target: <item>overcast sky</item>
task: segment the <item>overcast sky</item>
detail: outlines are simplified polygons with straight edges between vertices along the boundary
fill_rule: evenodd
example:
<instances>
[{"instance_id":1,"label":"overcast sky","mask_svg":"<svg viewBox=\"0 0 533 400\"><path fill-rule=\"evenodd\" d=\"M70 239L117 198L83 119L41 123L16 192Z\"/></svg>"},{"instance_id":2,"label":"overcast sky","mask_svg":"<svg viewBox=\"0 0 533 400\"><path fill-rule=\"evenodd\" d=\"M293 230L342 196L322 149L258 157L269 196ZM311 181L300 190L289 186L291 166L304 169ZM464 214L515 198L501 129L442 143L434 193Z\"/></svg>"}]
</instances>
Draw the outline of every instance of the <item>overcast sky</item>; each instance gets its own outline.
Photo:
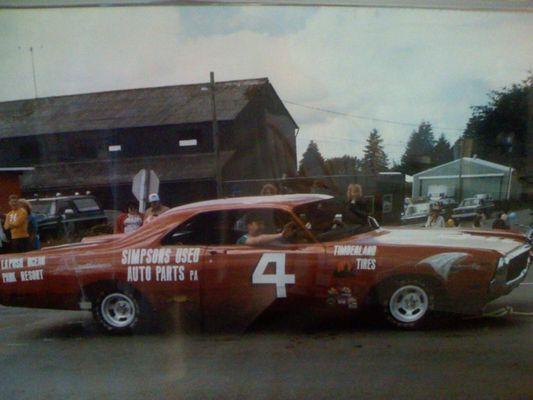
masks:
<instances>
[{"instance_id":1,"label":"overcast sky","mask_svg":"<svg viewBox=\"0 0 533 400\"><path fill-rule=\"evenodd\" d=\"M437 134L443 132L452 143L460 134L471 112L470 106L487 103L487 92L522 81L533 68L533 22L530 14L420 10L346 8L262 7L205 7L108 8L0 11L0 101L34 98L30 45L34 48L38 97L132 88L203 82L209 80L209 71L215 71L217 80L229 80L268 77L299 125L298 150L299 157L311 139L317 141L324 156L361 155L368 132L374 127L382 134L386 151L391 159L399 160L413 126L425 119L433 124ZM290 103L341 112L364 118L352 118L305 108ZM371 119L398 121L406 124L387 123Z\"/></svg>"}]
</instances>

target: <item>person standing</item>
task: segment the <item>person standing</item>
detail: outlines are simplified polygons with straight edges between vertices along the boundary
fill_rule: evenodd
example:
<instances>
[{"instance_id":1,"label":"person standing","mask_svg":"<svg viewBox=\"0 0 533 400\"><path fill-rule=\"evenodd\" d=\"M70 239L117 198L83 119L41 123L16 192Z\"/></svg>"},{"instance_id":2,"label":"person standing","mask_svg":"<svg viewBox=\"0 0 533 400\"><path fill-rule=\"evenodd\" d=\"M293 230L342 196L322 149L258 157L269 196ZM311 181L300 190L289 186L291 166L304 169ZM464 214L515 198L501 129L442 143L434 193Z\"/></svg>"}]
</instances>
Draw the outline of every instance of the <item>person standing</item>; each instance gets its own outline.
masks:
<instances>
[{"instance_id":1,"label":"person standing","mask_svg":"<svg viewBox=\"0 0 533 400\"><path fill-rule=\"evenodd\" d=\"M26 210L28 217L28 223L29 245L29 250L38 250L41 246L40 241L40 237L38 231L38 223L36 219L34 214L32 213L32 209L31 205L27 200L23 199L19 199L19 202L22 208Z\"/></svg>"},{"instance_id":2,"label":"person standing","mask_svg":"<svg viewBox=\"0 0 533 400\"><path fill-rule=\"evenodd\" d=\"M132 201L128 202L126 211L120 214L117 219L116 229L116 233L130 233L136 230L142 226L143 222L143 215L138 211L138 207L136 203Z\"/></svg>"},{"instance_id":3,"label":"person standing","mask_svg":"<svg viewBox=\"0 0 533 400\"><path fill-rule=\"evenodd\" d=\"M507 213L503 212L499 212L497 217L494 221L492 225L492 229L509 230L510 228L509 224L507 223L508 217Z\"/></svg>"},{"instance_id":4,"label":"person standing","mask_svg":"<svg viewBox=\"0 0 533 400\"><path fill-rule=\"evenodd\" d=\"M5 215L1 213L0 214L0 254L8 253L9 251L9 240L7 236L4 231L3 226L5 219Z\"/></svg>"},{"instance_id":5,"label":"person standing","mask_svg":"<svg viewBox=\"0 0 533 400\"><path fill-rule=\"evenodd\" d=\"M9 198L9 203L11 210L6 216L4 227L5 230L9 230L11 235L11 253L19 253L27 251L29 247L28 220L28 215L25 209L20 204L17 196L12 194Z\"/></svg>"},{"instance_id":6,"label":"person standing","mask_svg":"<svg viewBox=\"0 0 533 400\"><path fill-rule=\"evenodd\" d=\"M161 204L160 198L157 193L150 194L148 199L150 206L146 211L144 218L144 223L148 223L160 215L169 210L169 208Z\"/></svg>"},{"instance_id":7,"label":"person standing","mask_svg":"<svg viewBox=\"0 0 533 400\"><path fill-rule=\"evenodd\" d=\"M425 225L426 228L434 229L435 228L444 228L445 226L445 222L443 217L440 213L441 209L437 206L432 206L431 210Z\"/></svg>"}]
</instances>

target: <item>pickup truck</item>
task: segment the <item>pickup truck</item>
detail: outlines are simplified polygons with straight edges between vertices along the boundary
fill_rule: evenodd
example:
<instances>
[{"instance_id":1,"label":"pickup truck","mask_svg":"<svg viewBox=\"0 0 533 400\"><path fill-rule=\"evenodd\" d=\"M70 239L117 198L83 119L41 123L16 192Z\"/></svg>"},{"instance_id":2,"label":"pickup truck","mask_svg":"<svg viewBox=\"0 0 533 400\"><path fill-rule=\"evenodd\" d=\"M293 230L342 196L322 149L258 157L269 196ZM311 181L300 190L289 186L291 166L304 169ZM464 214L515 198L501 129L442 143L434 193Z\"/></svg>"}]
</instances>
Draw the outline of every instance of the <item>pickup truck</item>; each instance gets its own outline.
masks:
<instances>
[{"instance_id":1,"label":"pickup truck","mask_svg":"<svg viewBox=\"0 0 533 400\"><path fill-rule=\"evenodd\" d=\"M64 237L71 238L82 237L85 231L96 225L108 223L107 218L104 212L96 200L94 196L84 195L75 195L73 196L63 196L34 199L30 200L33 213L36 217L38 224L41 241L44 243L51 239Z\"/></svg>"}]
</instances>

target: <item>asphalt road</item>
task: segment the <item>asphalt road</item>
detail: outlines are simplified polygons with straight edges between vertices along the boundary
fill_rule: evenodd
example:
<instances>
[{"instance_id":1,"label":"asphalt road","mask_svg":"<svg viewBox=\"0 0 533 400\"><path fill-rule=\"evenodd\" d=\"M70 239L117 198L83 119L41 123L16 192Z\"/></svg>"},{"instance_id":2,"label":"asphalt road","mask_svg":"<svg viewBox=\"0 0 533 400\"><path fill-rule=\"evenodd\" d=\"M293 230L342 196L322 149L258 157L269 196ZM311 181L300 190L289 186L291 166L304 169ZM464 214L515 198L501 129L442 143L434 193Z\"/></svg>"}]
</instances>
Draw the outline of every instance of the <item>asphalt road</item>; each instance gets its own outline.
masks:
<instances>
[{"instance_id":1,"label":"asphalt road","mask_svg":"<svg viewBox=\"0 0 533 400\"><path fill-rule=\"evenodd\" d=\"M169 326L161 331L128 336L110 336L100 332L88 313L0 307L0 399L180 399L231 398L278 399L403 398L414 399L421 398L524 399L533 397L533 274L529 273L525 283L509 295L490 304L489 313L509 305L514 312L503 316L487 316L475 319L459 319L441 323L424 331L410 332L397 331L371 318L360 320L327 317L302 319L291 315L267 315L244 334L217 334L183 333Z\"/></svg>"}]
</instances>

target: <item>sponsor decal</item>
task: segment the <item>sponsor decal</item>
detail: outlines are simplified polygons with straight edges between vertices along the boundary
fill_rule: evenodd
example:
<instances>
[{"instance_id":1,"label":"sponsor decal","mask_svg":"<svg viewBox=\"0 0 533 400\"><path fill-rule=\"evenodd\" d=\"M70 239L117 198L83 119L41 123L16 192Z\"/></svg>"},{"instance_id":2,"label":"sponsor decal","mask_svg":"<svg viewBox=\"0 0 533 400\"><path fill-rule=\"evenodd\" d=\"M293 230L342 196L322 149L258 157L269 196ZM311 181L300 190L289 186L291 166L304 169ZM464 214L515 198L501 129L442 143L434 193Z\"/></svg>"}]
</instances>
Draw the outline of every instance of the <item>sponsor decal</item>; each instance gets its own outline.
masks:
<instances>
[{"instance_id":1,"label":"sponsor decal","mask_svg":"<svg viewBox=\"0 0 533 400\"><path fill-rule=\"evenodd\" d=\"M42 268L38 269L28 269L31 268L35 268L44 267L46 264L46 256L37 256L35 257L24 257L8 258L0 260L0 270L15 270L17 271L5 272L2 273L2 283L9 283L38 281L43 280L44 271Z\"/></svg>"},{"instance_id":2,"label":"sponsor decal","mask_svg":"<svg viewBox=\"0 0 533 400\"><path fill-rule=\"evenodd\" d=\"M375 256L377 253L377 245L334 245L334 256Z\"/></svg>"},{"instance_id":3,"label":"sponsor decal","mask_svg":"<svg viewBox=\"0 0 533 400\"><path fill-rule=\"evenodd\" d=\"M150 248L148 249L141 248L137 249L127 249L122 251L121 263L127 266L127 282L173 282L198 281L198 270L186 268L188 264L197 264L200 260L200 248L177 248L174 255L172 255L172 249L166 248Z\"/></svg>"},{"instance_id":4,"label":"sponsor decal","mask_svg":"<svg viewBox=\"0 0 533 400\"><path fill-rule=\"evenodd\" d=\"M355 297L353 297L351 289L349 287L345 287L337 288L331 287L328 291L328 296L326 300L326 303L331 306L336 305L340 305L345 306L350 309L357 309L358 305Z\"/></svg>"},{"instance_id":5,"label":"sponsor decal","mask_svg":"<svg viewBox=\"0 0 533 400\"><path fill-rule=\"evenodd\" d=\"M375 258L356 258L355 260L350 262L346 261L337 263L335 271L333 272L333 276L338 278L351 277L356 275L358 271L375 271L377 264Z\"/></svg>"}]
</instances>

